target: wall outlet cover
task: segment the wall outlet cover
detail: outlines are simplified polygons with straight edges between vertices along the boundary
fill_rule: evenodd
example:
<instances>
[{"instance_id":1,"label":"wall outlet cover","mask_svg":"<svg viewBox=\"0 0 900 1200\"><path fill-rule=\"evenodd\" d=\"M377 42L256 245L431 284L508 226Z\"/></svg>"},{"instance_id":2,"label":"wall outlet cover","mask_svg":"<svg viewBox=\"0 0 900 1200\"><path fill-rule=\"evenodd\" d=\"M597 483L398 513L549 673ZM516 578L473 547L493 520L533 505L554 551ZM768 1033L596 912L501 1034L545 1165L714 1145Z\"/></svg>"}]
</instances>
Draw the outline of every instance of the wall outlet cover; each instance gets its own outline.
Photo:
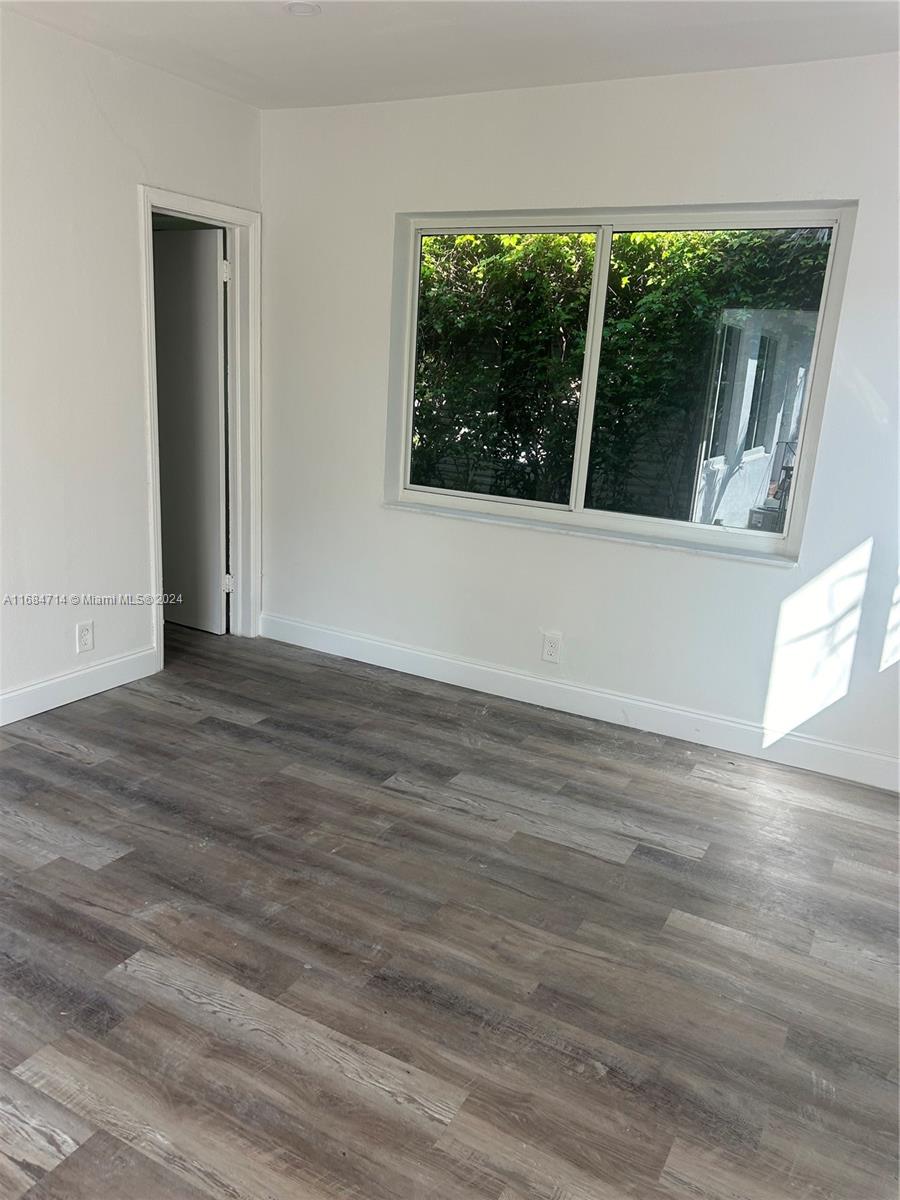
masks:
<instances>
[{"instance_id":1,"label":"wall outlet cover","mask_svg":"<svg viewBox=\"0 0 900 1200\"><path fill-rule=\"evenodd\" d=\"M557 632L545 632L543 636L542 660L550 663L559 663L561 658L562 638L562 634Z\"/></svg>"}]
</instances>

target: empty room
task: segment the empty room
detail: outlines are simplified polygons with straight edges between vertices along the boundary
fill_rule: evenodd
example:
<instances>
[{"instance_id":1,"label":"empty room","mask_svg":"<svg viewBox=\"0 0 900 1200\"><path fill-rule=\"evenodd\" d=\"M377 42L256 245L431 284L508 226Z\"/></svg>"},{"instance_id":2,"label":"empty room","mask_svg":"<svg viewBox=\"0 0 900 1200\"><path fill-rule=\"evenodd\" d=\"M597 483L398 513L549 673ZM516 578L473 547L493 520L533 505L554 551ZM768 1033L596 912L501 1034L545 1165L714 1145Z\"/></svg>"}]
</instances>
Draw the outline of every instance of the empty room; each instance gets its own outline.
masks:
<instances>
[{"instance_id":1,"label":"empty room","mask_svg":"<svg viewBox=\"0 0 900 1200\"><path fill-rule=\"evenodd\" d=\"M896 1200L898 1193L898 750L900 658L898 547L898 4L884 0L26 0L0 4L0 1200Z\"/></svg>"}]
</instances>

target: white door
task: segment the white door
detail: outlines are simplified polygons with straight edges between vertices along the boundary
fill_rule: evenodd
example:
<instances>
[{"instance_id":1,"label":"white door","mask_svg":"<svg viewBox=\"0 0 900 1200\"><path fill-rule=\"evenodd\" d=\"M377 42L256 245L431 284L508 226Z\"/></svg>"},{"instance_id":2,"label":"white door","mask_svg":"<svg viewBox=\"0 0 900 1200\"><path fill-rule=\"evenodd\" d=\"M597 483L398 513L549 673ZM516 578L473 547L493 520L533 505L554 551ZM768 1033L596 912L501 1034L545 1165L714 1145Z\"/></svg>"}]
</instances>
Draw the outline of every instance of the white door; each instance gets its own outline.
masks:
<instances>
[{"instance_id":1,"label":"white door","mask_svg":"<svg viewBox=\"0 0 900 1200\"><path fill-rule=\"evenodd\" d=\"M163 592L181 596L181 602L165 606L165 620L218 634L226 631L226 497L224 232L218 229L154 231L153 240L163 575Z\"/></svg>"}]
</instances>

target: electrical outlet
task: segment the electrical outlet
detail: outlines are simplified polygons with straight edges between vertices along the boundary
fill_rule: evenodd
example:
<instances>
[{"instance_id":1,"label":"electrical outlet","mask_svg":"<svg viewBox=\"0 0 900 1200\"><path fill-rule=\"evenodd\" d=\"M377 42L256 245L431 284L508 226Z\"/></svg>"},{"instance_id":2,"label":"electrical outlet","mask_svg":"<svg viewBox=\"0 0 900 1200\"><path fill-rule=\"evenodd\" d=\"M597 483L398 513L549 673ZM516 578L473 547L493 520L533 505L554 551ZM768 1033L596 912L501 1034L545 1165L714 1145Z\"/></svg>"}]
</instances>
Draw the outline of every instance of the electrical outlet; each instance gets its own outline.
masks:
<instances>
[{"instance_id":1,"label":"electrical outlet","mask_svg":"<svg viewBox=\"0 0 900 1200\"><path fill-rule=\"evenodd\" d=\"M543 636L542 660L551 663L557 664L560 662L562 643L562 634L557 632L545 632Z\"/></svg>"},{"instance_id":2,"label":"electrical outlet","mask_svg":"<svg viewBox=\"0 0 900 1200\"><path fill-rule=\"evenodd\" d=\"M79 653L90 651L94 649L94 631L93 620L81 622L76 625L76 651Z\"/></svg>"}]
</instances>

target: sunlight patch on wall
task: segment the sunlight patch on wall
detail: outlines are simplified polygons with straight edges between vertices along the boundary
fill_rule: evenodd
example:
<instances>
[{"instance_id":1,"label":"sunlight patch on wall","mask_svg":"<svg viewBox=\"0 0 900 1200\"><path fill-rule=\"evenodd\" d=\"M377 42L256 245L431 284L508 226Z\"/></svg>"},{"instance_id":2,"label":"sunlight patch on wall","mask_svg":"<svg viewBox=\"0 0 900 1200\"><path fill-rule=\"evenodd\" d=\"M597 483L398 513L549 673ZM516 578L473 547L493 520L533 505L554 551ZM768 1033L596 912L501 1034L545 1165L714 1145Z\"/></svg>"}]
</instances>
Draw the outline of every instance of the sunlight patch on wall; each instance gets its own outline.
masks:
<instances>
[{"instance_id":1,"label":"sunlight patch on wall","mask_svg":"<svg viewBox=\"0 0 900 1200\"><path fill-rule=\"evenodd\" d=\"M769 746L844 696L848 691L872 547L871 537L781 602L764 716L764 747Z\"/></svg>"},{"instance_id":2,"label":"sunlight patch on wall","mask_svg":"<svg viewBox=\"0 0 900 1200\"><path fill-rule=\"evenodd\" d=\"M885 638L879 670L884 671L896 663L900 662L900 575L893 593L891 606L889 611Z\"/></svg>"}]
</instances>

